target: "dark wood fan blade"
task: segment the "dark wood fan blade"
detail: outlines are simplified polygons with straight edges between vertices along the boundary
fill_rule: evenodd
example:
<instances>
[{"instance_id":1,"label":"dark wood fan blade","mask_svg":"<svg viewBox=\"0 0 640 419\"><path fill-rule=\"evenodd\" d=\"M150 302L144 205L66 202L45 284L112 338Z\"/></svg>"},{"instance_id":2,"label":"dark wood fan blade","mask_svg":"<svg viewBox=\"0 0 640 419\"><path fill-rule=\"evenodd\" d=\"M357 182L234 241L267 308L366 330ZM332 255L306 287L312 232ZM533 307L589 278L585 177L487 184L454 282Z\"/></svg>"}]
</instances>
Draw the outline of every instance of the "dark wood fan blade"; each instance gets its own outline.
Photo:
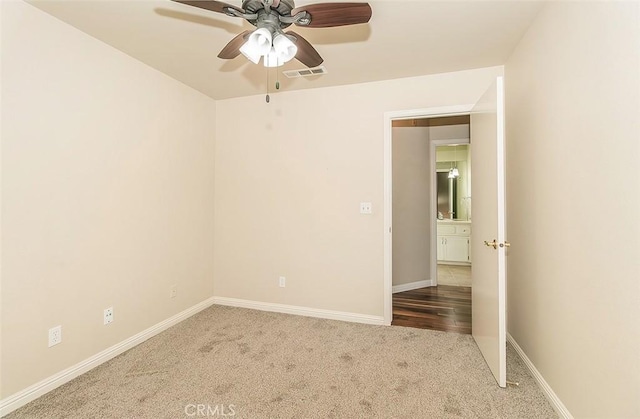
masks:
<instances>
[{"instance_id":1,"label":"dark wood fan blade","mask_svg":"<svg viewBox=\"0 0 640 419\"><path fill-rule=\"evenodd\" d=\"M372 15L371 6L367 3L320 3L300 7L292 10L291 15L293 16L302 11L306 11L310 15L311 19L309 24L298 24L301 26L305 26L317 28L320 27L331 27L367 23L370 19Z\"/></svg>"},{"instance_id":2,"label":"dark wood fan blade","mask_svg":"<svg viewBox=\"0 0 640 419\"><path fill-rule=\"evenodd\" d=\"M247 30L233 38L220 52L218 55L219 58L224 59L233 59L237 57L240 53L240 49L245 42L247 36L253 32L248 30Z\"/></svg>"},{"instance_id":3,"label":"dark wood fan blade","mask_svg":"<svg viewBox=\"0 0 640 419\"><path fill-rule=\"evenodd\" d=\"M172 0L172 1L203 9L221 13L227 14L225 10L227 8L234 9L241 13L245 13L242 8L228 4L223 2L212 0Z\"/></svg>"},{"instance_id":4,"label":"dark wood fan blade","mask_svg":"<svg viewBox=\"0 0 640 419\"><path fill-rule=\"evenodd\" d=\"M287 35L291 35L296 39L291 39L297 47L297 52L295 58L303 64L309 67L316 67L323 63L323 59L311 44L304 38L298 34L292 31L286 33Z\"/></svg>"}]
</instances>

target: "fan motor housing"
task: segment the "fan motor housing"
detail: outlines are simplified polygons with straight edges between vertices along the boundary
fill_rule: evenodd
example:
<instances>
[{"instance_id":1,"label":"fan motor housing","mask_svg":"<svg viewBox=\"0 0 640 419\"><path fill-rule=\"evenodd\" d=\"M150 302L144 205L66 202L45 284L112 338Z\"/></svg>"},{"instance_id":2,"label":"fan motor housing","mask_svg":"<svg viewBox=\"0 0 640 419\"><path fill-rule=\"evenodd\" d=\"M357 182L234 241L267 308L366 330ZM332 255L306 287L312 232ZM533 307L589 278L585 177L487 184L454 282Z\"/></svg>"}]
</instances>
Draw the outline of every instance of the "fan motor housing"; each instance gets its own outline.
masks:
<instances>
[{"instance_id":1,"label":"fan motor housing","mask_svg":"<svg viewBox=\"0 0 640 419\"><path fill-rule=\"evenodd\" d=\"M295 7L295 3L291 0L280 0L276 7L271 6L270 10L275 12L281 16L290 16L292 11ZM258 13L262 10L264 10L264 3L260 0L244 0L242 6L246 13L251 14Z\"/></svg>"},{"instance_id":2,"label":"fan motor housing","mask_svg":"<svg viewBox=\"0 0 640 419\"><path fill-rule=\"evenodd\" d=\"M293 0L280 0L276 8L272 6L267 11L262 0L243 0L243 8L247 14L256 14L257 18L254 20L247 19L248 22L259 28L268 28L273 33L288 27L292 24L291 23L281 22L279 18L281 16L291 16L291 11L295 6Z\"/></svg>"}]
</instances>

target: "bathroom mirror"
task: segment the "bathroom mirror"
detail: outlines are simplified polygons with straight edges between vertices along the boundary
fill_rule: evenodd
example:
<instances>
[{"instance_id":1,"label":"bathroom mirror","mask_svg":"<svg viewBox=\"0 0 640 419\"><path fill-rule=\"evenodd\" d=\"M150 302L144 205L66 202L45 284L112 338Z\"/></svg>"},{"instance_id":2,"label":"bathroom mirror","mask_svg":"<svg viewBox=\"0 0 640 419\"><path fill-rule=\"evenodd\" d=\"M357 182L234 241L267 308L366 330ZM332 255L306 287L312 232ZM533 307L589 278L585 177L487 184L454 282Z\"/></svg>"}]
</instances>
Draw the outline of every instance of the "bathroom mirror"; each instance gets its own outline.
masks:
<instances>
[{"instance_id":1,"label":"bathroom mirror","mask_svg":"<svg viewBox=\"0 0 640 419\"><path fill-rule=\"evenodd\" d=\"M438 217L439 219L441 214L444 219L457 219L458 212L457 205L457 200L458 178L449 179L449 170L445 171L437 171L437 205Z\"/></svg>"},{"instance_id":2,"label":"bathroom mirror","mask_svg":"<svg viewBox=\"0 0 640 419\"><path fill-rule=\"evenodd\" d=\"M470 190L471 186L469 144L461 145L449 145L436 147L436 181L437 207L438 215L442 214L442 219L465 220L470 220ZM450 172L457 168L457 176L450 178Z\"/></svg>"}]
</instances>

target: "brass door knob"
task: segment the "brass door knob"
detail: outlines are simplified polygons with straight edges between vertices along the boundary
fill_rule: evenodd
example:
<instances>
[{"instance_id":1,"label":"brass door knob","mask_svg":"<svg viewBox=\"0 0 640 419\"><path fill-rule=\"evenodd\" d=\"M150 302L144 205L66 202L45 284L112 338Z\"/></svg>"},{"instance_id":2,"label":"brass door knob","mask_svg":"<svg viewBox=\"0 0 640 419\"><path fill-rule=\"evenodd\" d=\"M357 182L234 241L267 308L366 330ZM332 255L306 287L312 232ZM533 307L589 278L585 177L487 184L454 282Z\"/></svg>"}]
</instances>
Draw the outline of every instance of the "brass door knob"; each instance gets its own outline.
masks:
<instances>
[{"instance_id":1,"label":"brass door knob","mask_svg":"<svg viewBox=\"0 0 640 419\"><path fill-rule=\"evenodd\" d=\"M501 243L498 245L502 248L503 247L510 247L510 243L507 241L503 242L505 243Z\"/></svg>"},{"instance_id":2,"label":"brass door knob","mask_svg":"<svg viewBox=\"0 0 640 419\"><path fill-rule=\"evenodd\" d=\"M494 239L492 242L484 241L485 246L490 247L494 247L492 248L497 249L498 244L496 240Z\"/></svg>"}]
</instances>

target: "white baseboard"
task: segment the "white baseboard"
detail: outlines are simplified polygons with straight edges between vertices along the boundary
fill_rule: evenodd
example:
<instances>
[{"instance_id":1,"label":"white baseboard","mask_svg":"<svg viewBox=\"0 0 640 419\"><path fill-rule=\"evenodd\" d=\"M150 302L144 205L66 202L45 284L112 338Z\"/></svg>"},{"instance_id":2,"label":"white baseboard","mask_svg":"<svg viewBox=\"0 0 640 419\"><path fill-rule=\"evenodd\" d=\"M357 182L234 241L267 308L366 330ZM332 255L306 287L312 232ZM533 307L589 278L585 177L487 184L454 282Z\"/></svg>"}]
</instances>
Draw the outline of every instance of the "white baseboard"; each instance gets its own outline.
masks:
<instances>
[{"instance_id":1,"label":"white baseboard","mask_svg":"<svg viewBox=\"0 0 640 419\"><path fill-rule=\"evenodd\" d=\"M320 318L375 325L385 325L383 316L377 316L312 308L274 303L270 303L224 297L213 297L214 304L228 306L245 308L266 311Z\"/></svg>"},{"instance_id":2,"label":"white baseboard","mask_svg":"<svg viewBox=\"0 0 640 419\"><path fill-rule=\"evenodd\" d=\"M436 263L439 265L443 265L460 266L464 266L471 267L471 262L464 262L446 261L441 261Z\"/></svg>"},{"instance_id":3,"label":"white baseboard","mask_svg":"<svg viewBox=\"0 0 640 419\"><path fill-rule=\"evenodd\" d=\"M395 285L392 288L392 293L396 293L401 292L408 291L420 288L434 286L434 280L422 280L414 282L405 284Z\"/></svg>"},{"instance_id":4,"label":"white baseboard","mask_svg":"<svg viewBox=\"0 0 640 419\"><path fill-rule=\"evenodd\" d=\"M569 411L543 377L532 362L510 334L507 334L507 338L529 370L541 389L543 393L559 416L566 419L573 419L573 417Z\"/></svg>"},{"instance_id":5,"label":"white baseboard","mask_svg":"<svg viewBox=\"0 0 640 419\"><path fill-rule=\"evenodd\" d=\"M0 417L4 416L21 407L31 401L64 384L84 373L107 361L154 336L174 325L211 306L214 302L214 298L209 298L123 341L104 350L93 356L81 362L43 380L31 386L0 401Z\"/></svg>"}]
</instances>

